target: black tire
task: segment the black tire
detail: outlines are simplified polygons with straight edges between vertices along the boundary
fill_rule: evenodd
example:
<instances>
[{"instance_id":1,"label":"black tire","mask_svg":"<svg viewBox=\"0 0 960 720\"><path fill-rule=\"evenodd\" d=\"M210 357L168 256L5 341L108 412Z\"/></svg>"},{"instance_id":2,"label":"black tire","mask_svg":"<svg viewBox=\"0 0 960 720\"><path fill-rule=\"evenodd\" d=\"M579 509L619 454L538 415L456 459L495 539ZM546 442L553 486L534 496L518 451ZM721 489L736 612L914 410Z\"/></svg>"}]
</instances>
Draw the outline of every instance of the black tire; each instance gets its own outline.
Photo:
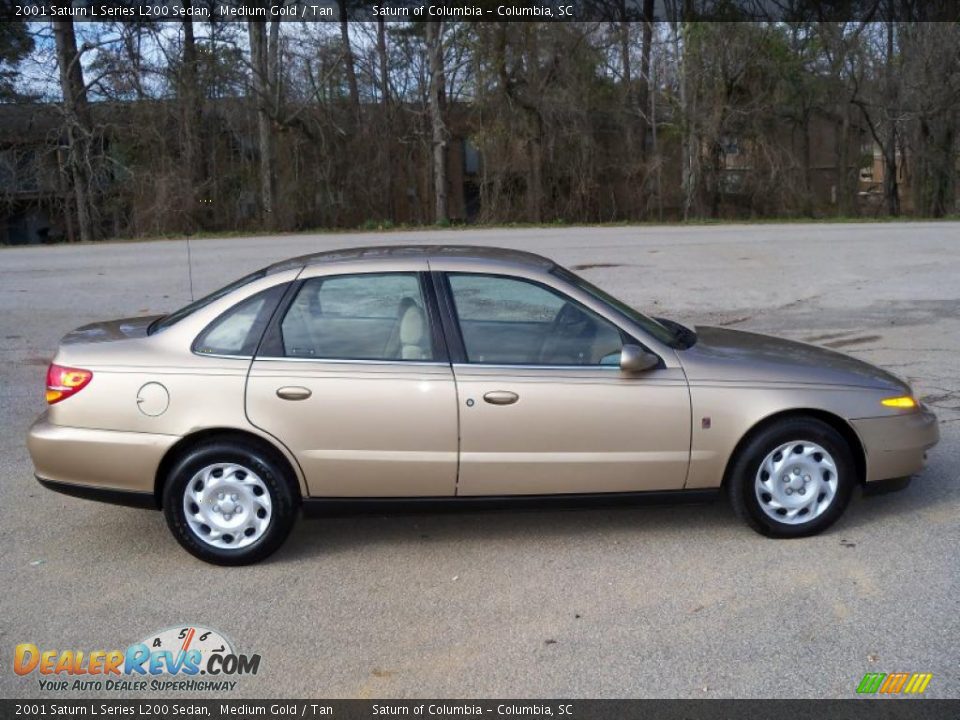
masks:
<instances>
[{"instance_id":1,"label":"black tire","mask_svg":"<svg viewBox=\"0 0 960 720\"><path fill-rule=\"evenodd\" d=\"M273 453L256 444L230 439L220 439L199 445L187 452L174 466L167 477L163 490L162 503L164 514L169 528L182 547L201 560L218 565L235 566L255 563L269 556L281 546L291 531L295 520L300 498L299 488L283 464L276 460ZM184 495L188 484L201 469L219 463L234 463L250 470L258 476L269 495L271 506L267 527L254 542L241 548L227 548L215 547L199 537L187 521L184 506Z\"/></svg>"},{"instance_id":2,"label":"black tire","mask_svg":"<svg viewBox=\"0 0 960 720\"><path fill-rule=\"evenodd\" d=\"M843 437L831 426L815 418L794 417L777 422L761 430L750 437L734 458L726 480L728 495L736 515L758 532L768 537L781 538L805 537L819 533L834 523L845 510L857 480L851 449ZM767 455L782 445L794 441L805 441L815 443L832 456L836 466L836 489L833 501L819 516L801 524L790 524L775 520L762 509L755 485L760 467Z\"/></svg>"}]
</instances>

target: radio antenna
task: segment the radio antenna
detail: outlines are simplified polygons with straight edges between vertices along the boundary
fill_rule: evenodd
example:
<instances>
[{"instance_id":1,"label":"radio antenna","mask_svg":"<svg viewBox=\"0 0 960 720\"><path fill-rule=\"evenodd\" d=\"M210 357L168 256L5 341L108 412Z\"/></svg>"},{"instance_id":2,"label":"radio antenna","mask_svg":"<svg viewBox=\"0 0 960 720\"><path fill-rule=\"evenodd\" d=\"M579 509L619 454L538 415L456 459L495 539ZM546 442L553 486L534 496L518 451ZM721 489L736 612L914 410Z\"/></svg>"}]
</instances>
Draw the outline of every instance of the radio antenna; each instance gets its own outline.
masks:
<instances>
[{"instance_id":1,"label":"radio antenna","mask_svg":"<svg viewBox=\"0 0 960 720\"><path fill-rule=\"evenodd\" d=\"M194 301L194 289L192 269L192 258L190 237L187 235L186 241L188 272L190 295L191 304Z\"/></svg>"}]
</instances>

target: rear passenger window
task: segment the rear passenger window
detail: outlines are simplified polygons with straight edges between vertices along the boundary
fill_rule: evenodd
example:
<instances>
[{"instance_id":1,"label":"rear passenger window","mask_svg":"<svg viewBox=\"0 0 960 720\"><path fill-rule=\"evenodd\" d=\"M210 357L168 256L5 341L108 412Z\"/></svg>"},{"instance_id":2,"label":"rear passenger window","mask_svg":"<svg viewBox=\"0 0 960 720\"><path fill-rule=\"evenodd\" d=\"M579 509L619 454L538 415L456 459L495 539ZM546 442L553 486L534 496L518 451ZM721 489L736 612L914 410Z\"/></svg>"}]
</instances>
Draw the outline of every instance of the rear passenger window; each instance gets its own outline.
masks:
<instances>
[{"instance_id":1,"label":"rear passenger window","mask_svg":"<svg viewBox=\"0 0 960 720\"><path fill-rule=\"evenodd\" d=\"M262 335L270 315L285 290L286 285L280 285L258 293L243 301L224 313L208 326L194 344L194 351L203 354L243 356L252 356Z\"/></svg>"},{"instance_id":2,"label":"rear passenger window","mask_svg":"<svg viewBox=\"0 0 960 720\"><path fill-rule=\"evenodd\" d=\"M383 273L309 278L302 286L281 323L283 349L285 356L317 359L423 361L435 358L418 273Z\"/></svg>"}]
</instances>

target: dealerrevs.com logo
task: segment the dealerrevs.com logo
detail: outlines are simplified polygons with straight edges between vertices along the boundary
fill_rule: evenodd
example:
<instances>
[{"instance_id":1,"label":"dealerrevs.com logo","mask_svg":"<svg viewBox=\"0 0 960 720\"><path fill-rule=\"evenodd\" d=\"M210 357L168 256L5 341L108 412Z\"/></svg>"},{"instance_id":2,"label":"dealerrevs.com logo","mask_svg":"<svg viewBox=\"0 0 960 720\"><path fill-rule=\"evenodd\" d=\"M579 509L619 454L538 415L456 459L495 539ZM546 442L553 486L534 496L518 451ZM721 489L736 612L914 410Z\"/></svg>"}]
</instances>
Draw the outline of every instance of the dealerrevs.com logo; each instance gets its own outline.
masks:
<instances>
[{"instance_id":1,"label":"dealerrevs.com logo","mask_svg":"<svg viewBox=\"0 0 960 720\"><path fill-rule=\"evenodd\" d=\"M14 650L14 672L20 676L36 676L40 690L51 691L201 691L228 692L236 688L239 677L258 674L262 657L258 654L240 654L234 651L232 643L217 631L197 626L178 626L154 633L122 650L86 650L42 648L33 643L19 643Z\"/></svg>"}]
</instances>

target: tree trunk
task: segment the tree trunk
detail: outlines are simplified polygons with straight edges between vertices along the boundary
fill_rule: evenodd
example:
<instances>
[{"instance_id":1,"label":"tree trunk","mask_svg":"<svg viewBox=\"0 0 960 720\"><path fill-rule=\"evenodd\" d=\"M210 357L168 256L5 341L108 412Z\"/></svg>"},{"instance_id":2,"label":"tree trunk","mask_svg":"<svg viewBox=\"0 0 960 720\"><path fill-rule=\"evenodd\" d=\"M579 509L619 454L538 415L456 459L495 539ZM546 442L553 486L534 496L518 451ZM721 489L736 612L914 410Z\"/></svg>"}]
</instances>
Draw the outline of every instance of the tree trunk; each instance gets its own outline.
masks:
<instances>
[{"instance_id":1,"label":"tree trunk","mask_svg":"<svg viewBox=\"0 0 960 720\"><path fill-rule=\"evenodd\" d=\"M275 19L270 22L267 51L267 78L271 118L279 118L281 93L280 76L280 46L279 39L280 19Z\"/></svg>"},{"instance_id":2,"label":"tree trunk","mask_svg":"<svg viewBox=\"0 0 960 720\"><path fill-rule=\"evenodd\" d=\"M257 115L260 185L262 222L265 228L272 228L275 224L275 162L272 126L269 110L271 94L267 39L267 26L263 23L255 21L248 21L248 29L252 67L252 75Z\"/></svg>"},{"instance_id":3,"label":"tree trunk","mask_svg":"<svg viewBox=\"0 0 960 720\"><path fill-rule=\"evenodd\" d=\"M914 153L913 170L910 178L914 187L915 211L923 215L939 218L951 212L955 196L954 165L955 152L954 127L952 116L941 118L941 123L922 115L918 120L918 150Z\"/></svg>"},{"instance_id":4,"label":"tree trunk","mask_svg":"<svg viewBox=\"0 0 960 720\"><path fill-rule=\"evenodd\" d=\"M801 122L803 163L803 187L804 191L803 208L804 216L813 217L814 213L813 185L812 170L810 112L807 108L803 113Z\"/></svg>"},{"instance_id":5,"label":"tree trunk","mask_svg":"<svg viewBox=\"0 0 960 720\"><path fill-rule=\"evenodd\" d=\"M430 76L429 96L428 101L431 118L435 217L435 223L446 223L449 217L446 165L446 152L448 135L443 116L444 86L444 72L442 42L443 22L426 22L425 27Z\"/></svg>"},{"instance_id":6,"label":"tree trunk","mask_svg":"<svg viewBox=\"0 0 960 720\"><path fill-rule=\"evenodd\" d=\"M650 81L649 83L651 60L654 5L654 0L644 0L643 15L642 48L638 102L640 110L640 120L638 128L638 133L640 137L640 160L646 161L646 138L648 126L647 112L648 98L650 90ZM656 122L656 118L651 117L649 122Z\"/></svg>"},{"instance_id":7,"label":"tree trunk","mask_svg":"<svg viewBox=\"0 0 960 720\"><path fill-rule=\"evenodd\" d=\"M688 24L683 20L674 26L674 45L680 67L679 90L679 97L682 115L681 157L682 220L686 221L698 213L697 193L699 184L699 141L695 130L696 116L695 97L690 87L690 71L691 53L687 36Z\"/></svg>"},{"instance_id":8,"label":"tree trunk","mask_svg":"<svg viewBox=\"0 0 960 720\"><path fill-rule=\"evenodd\" d=\"M659 151L658 136L657 111L656 103L657 95L657 81L653 82L654 91L649 93L650 105L651 150L653 161L655 165L655 187L654 191L656 195L657 217L659 221L663 220L662 168L662 164ZM653 65L650 65L651 70L655 69Z\"/></svg>"},{"instance_id":9,"label":"tree trunk","mask_svg":"<svg viewBox=\"0 0 960 720\"><path fill-rule=\"evenodd\" d=\"M888 131L887 141L883 150L884 168L883 189L888 215L895 217L900 215L899 192L897 174L896 145L896 131L892 124Z\"/></svg>"},{"instance_id":10,"label":"tree trunk","mask_svg":"<svg viewBox=\"0 0 960 720\"><path fill-rule=\"evenodd\" d=\"M71 244L77 240L72 209L70 186L68 175L69 171L67 165L69 161L69 149L65 154L62 148L58 148L56 155L58 167L57 180L59 190L63 199L63 211L67 241Z\"/></svg>"},{"instance_id":11,"label":"tree trunk","mask_svg":"<svg viewBox=\"0 0 960 720\"><path fill-rule=\"evenodd\" d=\"M883 149L884 161L884 195L886 200L888 214L895 217L900 215L899 190L898 186L896 153L897 145L896 88L893 68L894 56L894 25L892 21L887 21L886 69L887 120L888 124L886 141Z\"/></svg>"},{"instance_id":12,"label":"tree trunk","mask_svg":"<svg viewBox=\"0 0 960 720\"><path fill-rule=\"evenodd\" d=\"M347 79L351 103L354 108L359 108L360 101L358 84L356 76L355 62L349 35L348 13L347 0L337 0L339 12L341 41L344 59L344 66Z\"/></svg>"},{"instance_id":13,"label":"tree trunk","mask_svg":"<svg viewBox=\"0 0 960 720\"><path fill-rule=\"evenodd\" d=\"M852 214L850 195L848 190L850 161L849 154L850 122L850 115L848 106L843 106L841 110L841 121L839 135L837 171L837 199L839 214L846 217Z\"/></svg>"},{"instance_id":14,"label":"tree trunk","mask_svg":"<svg viewBox=\"0 0 960 720\"><path fill-rule=\"evenodd\" d=\"M615 23L618 39L621 65L623 92L625 132L625 145L628 157L631 164L635 155L634 144L634 117L637 110L635 103L630 52L631 36L631 24L628 20L626 5L626 0L619 0L618 6L619 20Z\"/></svg>"},{"instance_id":15,"label":"tree trunk","mask_svg":"<svg viewBox=\"0 0 960 720\"><path fill-rule=\"evenodd\" d=\"M533 118L536 125L534 132L528 143L529 171L529 186L527 190L527 222L542 223L543 213L543 188L542 165L543 161L542 134L539 118Z\"/></svg>"},{"instance_id":16,"label":"tree trunk","mask_svg":"<svg viewBox=\"0 0 960 720\"><path fill-rule=\"evenodd\" d=\"M722 179L722 166L723 156L722 147L719 141L715 141L711 144L710 153L710 168L712 176L711 181L711 199L710 216L715 219L719 218L723 198Z\"/></svg>"},{"instance_id":17,"label":"tree trunk","mask_svg":"<svg viewBox=\"0 0 960 720\"><path fill-rule=\"evenodd\" d=\"M937 155L936 171L934 175L935 185L935 193L930 213L935 217L940 218L953 211L956 203L955 178L956 172L956 164L955 160L957 156L955 148L956 140L955 115L951 114L945 120L945 125L942 129L941 141L938 145L940 151Z\"/></svg>"},{"instance_id":18,"label":"tree trunk","mask_svg":"<svg viewBox=\"0 0 960 720\"><path fill-rule=\"evenodd\" d=\"M631 23L626 19L626 10L623 6L624 0L621 0L621 13L623 18L617 23L618 29L619 48L621 57L621 67L625 92L628 102L632 99L633 92L632 85L632 67L630 55L631 29Z\"/></svg>"},{"instance_id":19,"label":"tree trunk","mask_svg":"<svg viewBox=\"0 0 960 720\"><path fill-rule=\"evenodd\" d=\"M80 240L86 242L94 239L94 233L90 195L91 129L89 122L86 90L72 20L68 19L53 22L60 81L67 127L68 157L67 165L72 179Z\"/></svg>"},{"instance_id":20,"label":"tree trunk","mask_svg":"<svg viewBox=\"0 0 960 720\"><path fill-rule=\"evenodd\" d=\"M385 106L389 103L390 99L388 61L386 41L385 22L382 17L377 20L377 53L378 57L382 104Z\"/></svg>"},{"instance_id":21,"label":"tree trunk","mask_svg":"<svg viewBox=\"0 0 960 720\"><path fill-rule=\"evenodd\" d=\"M192 225L203 224L198 222L196 209L197 193L204 182L205 166L203 155L203 148L199 135L202 121L200 95L198 84L198 60L192 19L188 18L182 21L183 38L182 64L180 90L183 154L189 186L189 206L185 209ZM185 9L190 10L191 0L183 0Z\"/></svg>"},{"instance_id":22,"label":"tree trunk","mask_svg":"<svg viewBox=\"0 0 960 720\"><path fill-rule=\"evenodd\" d=\"M392 157L393 157L392 122L390 104L389 72L386 37L385 22L382 17L377 19L377 35L376 39L382 112L381 121L385 125L380 148L381 164L383 176L385 181L386 195L385 211L388 218L396 221L396 209L394 203L394 195L395 189Z\"/></svg>"}]
</instances>

